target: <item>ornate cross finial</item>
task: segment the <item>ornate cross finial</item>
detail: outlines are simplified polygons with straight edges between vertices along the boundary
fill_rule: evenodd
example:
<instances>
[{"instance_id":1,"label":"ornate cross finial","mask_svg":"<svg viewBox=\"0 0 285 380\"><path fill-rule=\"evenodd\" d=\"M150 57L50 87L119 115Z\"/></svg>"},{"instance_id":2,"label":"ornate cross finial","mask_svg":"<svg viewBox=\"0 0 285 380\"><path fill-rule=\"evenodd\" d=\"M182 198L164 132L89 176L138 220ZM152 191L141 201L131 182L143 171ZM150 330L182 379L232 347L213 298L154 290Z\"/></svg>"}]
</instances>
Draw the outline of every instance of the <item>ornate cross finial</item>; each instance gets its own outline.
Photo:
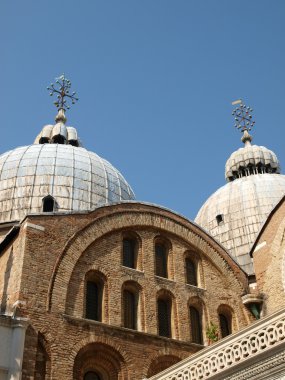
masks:
<instances>
[{"instance_id":1,"label":"ornate cross finial","mask_svg":"<svg viewBox=\"0 0 285 380\"><path fill-rule=\"evenodd\" d=\"M231 103L234 105L239 104L239 106L235 108L232 114L235 118L236 123L235 127L241 130L241 132L248 131L250 131L253 126L254 126L255 122L256 121L252 121L252 117L251 112L252 114L253 109L244 105L241 99L238 100Z\"/></svg>"},{"instance_id":2,"label":"ornate cross finial","mask_svg":"<svg viewBox=\"0 0 285 380\"><path fill-rule=\"evenodd\" d=\"M252 115L253 109L248 106L244 105L241 99L232 102L232 105L236 105L238 104L239 106L235 108L232 114L235 118L236 123L235 126L236 128L240 129L243 134L242 139L241 137L242 142L246 145L250 145L252 138L249 132L251 130L255 123L255 121L252 121Z\"/></svg>"},{"instance_id":3,"label":"ornate cross finial","mask_svg":"<svg viewBox=\"0 0 285 380\"><path fill-rule=\"evenodd\" d=\"M54 103L58 110L62 110L65 111L66 109L70 109L70 107L67 102L68 98L70 100L72 104L76 104L74 103L79 100L76 96L76 92L72 92L70 95L71 81L66 78L64 74L61 75L61 76L55 79L55 84L51 83L49 87L46 88L50 91L50 97L57 93L57 99Z\"/></svg>"}]
</instances>

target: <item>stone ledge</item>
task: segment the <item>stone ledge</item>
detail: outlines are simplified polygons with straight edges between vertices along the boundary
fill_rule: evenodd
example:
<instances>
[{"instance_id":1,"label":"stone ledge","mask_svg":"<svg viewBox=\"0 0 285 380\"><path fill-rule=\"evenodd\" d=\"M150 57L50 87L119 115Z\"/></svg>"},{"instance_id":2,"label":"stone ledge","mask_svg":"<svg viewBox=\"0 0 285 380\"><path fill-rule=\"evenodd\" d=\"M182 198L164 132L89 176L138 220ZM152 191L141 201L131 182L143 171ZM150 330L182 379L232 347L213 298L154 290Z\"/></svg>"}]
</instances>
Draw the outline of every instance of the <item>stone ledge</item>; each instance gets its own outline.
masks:
<instances>
[{"instance_id":1,"label":"stone ledge","mask_svg":"<svg viewBox=\"0 0 285 380\"><path fill-rule=\"evenodd\" d=\"M194 350L201 349L205 346L198 344L171 338L164 337L142 331L134 330L118 326L110 325L105 323L82 318L75 317L67 314L62 314L63 319L68 323L81 327L89 331L96 328L104 330L104 334L109 334L112 336L117 335L115 336L120 337L123 339L130 338L128 339L132 340L136 337L138 341L144 341L146 344L148 341L160 343L168 343L172 345L177 345L196 349Z\"/></svg>"}]
</instances>

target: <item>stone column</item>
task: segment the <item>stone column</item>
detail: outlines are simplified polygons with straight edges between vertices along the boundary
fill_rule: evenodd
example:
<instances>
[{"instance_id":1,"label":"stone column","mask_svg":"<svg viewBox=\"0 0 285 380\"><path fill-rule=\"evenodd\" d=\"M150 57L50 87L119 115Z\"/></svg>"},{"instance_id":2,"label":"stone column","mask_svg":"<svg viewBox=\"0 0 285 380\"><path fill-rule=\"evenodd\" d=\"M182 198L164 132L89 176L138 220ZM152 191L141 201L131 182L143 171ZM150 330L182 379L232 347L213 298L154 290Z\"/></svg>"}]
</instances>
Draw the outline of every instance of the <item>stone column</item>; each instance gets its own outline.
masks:
<instances>
[{"instance_id":1,"label":"stone column","mask_svg":"<svg viewBox=\"0 0 285 380\"><path fill-rule=\"evenodd\" d=\"M21 380L22 372L22 365L25 339L26 329L28 325L28 319L24 318L12 318L12 329L11 344L10 359L8 376L7 380Z\"/></svg>"}]
</instances>

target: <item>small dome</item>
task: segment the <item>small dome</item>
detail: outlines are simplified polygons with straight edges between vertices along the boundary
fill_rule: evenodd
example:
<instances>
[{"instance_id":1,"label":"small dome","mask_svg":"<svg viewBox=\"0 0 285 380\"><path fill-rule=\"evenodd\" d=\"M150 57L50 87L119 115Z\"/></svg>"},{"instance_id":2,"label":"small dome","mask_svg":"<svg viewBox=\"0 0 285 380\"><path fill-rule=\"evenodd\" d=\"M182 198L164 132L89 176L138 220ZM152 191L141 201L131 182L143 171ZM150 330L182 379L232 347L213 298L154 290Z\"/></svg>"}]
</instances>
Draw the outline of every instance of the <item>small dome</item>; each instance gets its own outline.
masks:
<instances>
[{"instance_id":1,"label":"small dome","mask_svg":"<svg viewBox=\"0 0 285 380\"><path fill-rule=\"evenodd\" d=\"M275 153L265 147L247 144L245 146L232 153L229 159L227 160L225 168L225 177L227 181L232 181L238 178L246 176L255 174L270 173L280 173L280 166L279 162Z\"/></svg>"},{"instance_id":2,"label":"small dome","mask_svg":"<svg viewBox=\"0 0 285 380\"><path fill-rule=\"evenodd\" d=\"M79 211L92 210L100 205L135 199L134 193L120 172L107 161L103 159L96 154L83 148L67 144L37 144L17 148L0 156L0 222L22 219L28 213L37 213L43 211L43 199L48 197L54 199L56 211Z\"/></svg>"},{"instance_id":3,"label":"small dome","mask_svg":"<svg viewBox=\"0 0 285 380\"><path fill-rule=\"evenodd\" d=\"M241 178L227 184L219 189L212 195L208 199L200 209L194 221L204 228L215 238L227 248L232 256L248 274L253 274L252 260L249 255L250 250L262 225L265 221L272 210L285 193L285 176L278 174L259 174Z\"/></svg>"}]
</instances>

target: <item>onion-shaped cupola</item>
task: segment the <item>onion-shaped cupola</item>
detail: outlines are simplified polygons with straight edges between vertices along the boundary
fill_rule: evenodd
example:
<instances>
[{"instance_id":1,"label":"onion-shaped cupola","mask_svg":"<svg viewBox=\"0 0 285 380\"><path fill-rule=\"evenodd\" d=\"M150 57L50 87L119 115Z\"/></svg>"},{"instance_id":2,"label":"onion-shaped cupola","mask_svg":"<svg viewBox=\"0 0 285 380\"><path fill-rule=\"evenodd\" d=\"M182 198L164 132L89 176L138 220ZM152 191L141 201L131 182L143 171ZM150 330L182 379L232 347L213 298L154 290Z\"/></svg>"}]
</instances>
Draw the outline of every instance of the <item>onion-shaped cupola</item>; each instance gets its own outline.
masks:
<instances>
[{"instance_id":1,"label":"onion-shaped cupola","mask_svg":"<svg viewBox=\"0 0 285 380\"><path fill-rule=\"evenodd\" d=\"M69 108L68 99L72 104L77 100L75 92L70 93L71 82L63 75L56 80L56 84L49 87L51 95L56 94L57 98L55 105L59 108L54 124L44 126L32 145L17 148L5 153L0 156L0 223L5 222L19 220L29 213L83 211L90 211L99 206L110 204L117 202L134 200L135 196L131 188L120 172L107 161L96 154L85 149L80 142L77 131L74 127L66 126L65 110Z\"/></svg>"},{"instance_id":2,"label":"onion-shaped cupola","mask_svg":"<svg viewBox=\"0 0 285 380\"><path fill-rule=\"evenodd\" d=\"M228 249L229 253L241 266L247 273L252 274L254 270L249 252L261 227L274 207L285 193L285 176L280 174L280 165L275 153L265 147L251 144L252 138L249 132L254 124L252 120L252 108L245 106L241 100L233 103L238 105L232 114L235 116L236 126L243 133L242 140L245 146L232 153L225 166L225 176L228 183L212 194L200 209L195 219L197 223L203 227L213 236Z\"/></svg>"},{"instance_id":3,"label":"onion-shaped cupola","mask_svg":"<svg viewBox=\"0 0 285 380\"><path fill-rule=\"evenodd\" d=\"M251 145L252 137L249 133L248 129L243 129L243 135L241 139L244 144L244 147L238 149L237 151L233 152L227 161L225 167L225 177L228 182L232 181L236 179L251 175L261 174L268 173L273 173L280 174L280 166L279 162L275 153L263 146Z\"/></svg>"}]
</instances>

